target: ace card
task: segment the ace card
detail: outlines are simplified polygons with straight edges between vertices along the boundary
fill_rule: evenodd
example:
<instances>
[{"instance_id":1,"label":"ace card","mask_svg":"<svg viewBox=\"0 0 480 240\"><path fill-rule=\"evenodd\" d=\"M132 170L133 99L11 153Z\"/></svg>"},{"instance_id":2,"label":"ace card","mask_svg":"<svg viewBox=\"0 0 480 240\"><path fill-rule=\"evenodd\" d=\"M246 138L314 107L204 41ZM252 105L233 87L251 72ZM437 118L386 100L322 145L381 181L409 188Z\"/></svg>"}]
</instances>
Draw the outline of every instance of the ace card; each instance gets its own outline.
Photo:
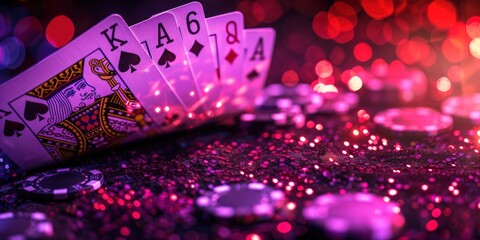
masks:
<instances>
[{"instance_id":1,"label":"ace card","mask_svg":"<svg viewBox=\"0 0 480 240\"><path fill-rule=\"evenodd\" d=\"M254 106L254 101L261 93L267 78L273 52L275 40L275 30L271 28L256 28L252 29L244 29L245 43L245 51L243 71L243 77L250 86L246 94L246 98L249 102L250 106Z\"/></svg>"},{"instance_id":2,"label":"ace card","mask_svg":"<svg viewBox=\"0 0 480 240\"><path fill-rule=\"evenodd\" d=\"M203 101L199 89L193 76L183 43L175 18L171 13L166 12L158 14L151 18L130 27L132 31L149 55L157 65L158 68L172 88L177 94L180 100L188 110L189 114L194 113L201 114L203 111L201 107Z\"/></svg>"},{"instance_id":3,"label":"ace card","mask_svg":"<svg viewBox=\"0 0 480 240\"><path fill-rule=\"evenodd\" d=\"M154 128L165 129L173 128L184 117L185 111L163 77L124 21L119 15L111 15L83 34L36 65L0 86L0 148L23 169L29 169L62 161L123 143L134 134L149 131Z\"/></svg>"}]
</instances>

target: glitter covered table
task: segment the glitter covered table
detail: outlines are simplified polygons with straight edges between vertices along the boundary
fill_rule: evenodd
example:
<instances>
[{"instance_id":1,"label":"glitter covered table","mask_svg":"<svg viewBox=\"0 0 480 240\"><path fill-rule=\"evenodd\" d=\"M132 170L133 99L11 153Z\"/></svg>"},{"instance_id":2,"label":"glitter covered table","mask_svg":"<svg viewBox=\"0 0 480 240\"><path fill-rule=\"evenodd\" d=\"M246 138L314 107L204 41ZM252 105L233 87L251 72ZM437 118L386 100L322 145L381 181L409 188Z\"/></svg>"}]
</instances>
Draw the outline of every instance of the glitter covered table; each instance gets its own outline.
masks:
<instances>
[{"instance_id":1,"label":"glitter covered table","mask_svg":"<svg viewBox=\"0 0 480 240\"><path fill-rule=\"evenodd\" d=\"M105 179L104 187L95 192L67 201L44 201L32 200L22 192L22 178L2 184L1 191L0 211L37 211L46 213L54 223L55 236L63 238L79 237L87 239L102 238L119 239L126 238L199 239L216 238L239 239L287 239L321 237L325 233L302 218L302 211L316 196L328 193L347 193L360 192L371 193L398 204L405 219L405 225L395 237L401 239L472 239L480 237L479 214L480 208L478 135L475 130L453 130L447 134L436 137L412 139L389 135L376 129L372 122L374 111L357 109L348 115L310 117L303 128L249 125L241 124L213 124L189 131L163 136L92 156L61 166L95 168L103 172ZM259 182L283 191L287 200L272 219L218 219L203 212L196 207L195 200L211 187L219 184Z\"/></svg>"}]
</instances>

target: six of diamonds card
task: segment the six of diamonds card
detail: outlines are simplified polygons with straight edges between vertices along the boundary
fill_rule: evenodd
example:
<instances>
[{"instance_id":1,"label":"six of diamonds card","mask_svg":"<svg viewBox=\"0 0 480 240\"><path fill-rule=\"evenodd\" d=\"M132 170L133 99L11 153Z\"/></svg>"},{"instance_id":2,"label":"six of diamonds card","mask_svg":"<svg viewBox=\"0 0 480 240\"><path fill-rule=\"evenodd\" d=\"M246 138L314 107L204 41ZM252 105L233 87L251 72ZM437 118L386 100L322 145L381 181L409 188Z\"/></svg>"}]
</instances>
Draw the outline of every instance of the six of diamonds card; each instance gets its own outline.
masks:
<instances>
[{"instance_id":1,"label":"six of diamonds card","mask_svg":"<svg viewBox=\"0 0 480 240\"><path fill-rule=\"evenodd\" d=\"M144 21L129 27L118 14L108 17L70 43L28 70L0 86L0 127L1 131L0 148L5 153L23 169L30 169L66 160L153 134L167 132L198 125L212 118L227 114L236 114L253 104L252 99L259 95L266 79L272 56L275 34L272 28L244 29L242 13L236 12L206 18L201 3L193 2L156 15Z\"/></svg>"}]
</instances>

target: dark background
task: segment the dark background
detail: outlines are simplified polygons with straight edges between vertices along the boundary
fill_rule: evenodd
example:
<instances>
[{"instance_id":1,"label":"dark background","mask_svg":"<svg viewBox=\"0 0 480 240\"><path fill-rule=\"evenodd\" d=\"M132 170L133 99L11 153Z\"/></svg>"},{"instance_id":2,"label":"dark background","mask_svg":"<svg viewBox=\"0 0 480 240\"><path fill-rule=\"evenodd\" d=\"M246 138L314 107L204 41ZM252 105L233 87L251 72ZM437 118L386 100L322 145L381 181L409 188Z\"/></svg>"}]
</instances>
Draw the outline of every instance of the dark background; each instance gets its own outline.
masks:
<instances>
[{"instance_id":1,"label":"dark background","mask_svg":"<svg viewBox=\"0 0 480 240\"><path fill-rule=\"evenodd\" d=\"M231 1L209 0L202 2L207 17L231 11L238 10L245 14L245 27L274 27L278 34L270 76L267 83L282 82L283 73L292 70L296 75L293 82L303 82L315 85L319 77L314 67L318 61L325 59L331 62L334 68L334 84L340 86L346 83L339 79L343 71L359 66L368 69L373 61L378 58L384 59L387 63L399 59L398 48L401 41L421 38L430 48L430 53L435 55L434 63L423 64L431 55L425 55L414 61L405 61L405 56L401 61L412 67L420 67L427 76L431 98L439 101L452 94L461 94L466 91L472 92L478 89L476 82L480 75L472 65L479 62L469 54L458 61L450 61L444 57L453 53L442 51L442 43L452 35L450 28L438 29L428 21L427 10L431 0L412 1L398 0L393 1L394 13L377 21L391 23L400 19L407 26L407 30L391 24L393 36L401 36L397 41L378 44L373 42L366 33L367 26L373 18L363 10L360 0L325 1L306 0L302 1L284 0L241 0ZM28 29L23 29L23 34L29 34L37 40L30 44L24 46L26 54L21 63L11 67L2 66L0 57L0 80L4 82L56 50L45 39L45 30L50 21L58 15L65 15L71 19L75 27L75 36L79 35L110 14L117 13L123 16L127 23L132 25L158 13L183 4L190 1L151 1L147 0L129 1L59 1L55 0L39 1L22 0L24 1L8 1L0 3L0 14L5 20L4 30L0 35L0 40L15 34L16 23L26 16L34 16L42 26L35 33L28 33ZM349 40L326 39L316 35L312 27L317 13L330 11L335 2L345 2L356 11L355 22L353 30L354 36ZM457 23L465 23L470 17L480 14L480 4L475 1L447 1L454 9ZM373 50L372 57L366 61L359 61L353 57L354 46L361 42L367 42ZM445 93L435 90L435 81L444 76L448 76L453 83L452 90ZM449 68L455 65L465 70L463 79L455 79L448 75ZM470 37L457 34L467 52ZM422 46L415 46L405 51L414 52ZM466 31L461 27L452 31ZM330 83L332 79L319 79ZM284 81L292 83L291 78Z\"/></svg>"}]
</instances>

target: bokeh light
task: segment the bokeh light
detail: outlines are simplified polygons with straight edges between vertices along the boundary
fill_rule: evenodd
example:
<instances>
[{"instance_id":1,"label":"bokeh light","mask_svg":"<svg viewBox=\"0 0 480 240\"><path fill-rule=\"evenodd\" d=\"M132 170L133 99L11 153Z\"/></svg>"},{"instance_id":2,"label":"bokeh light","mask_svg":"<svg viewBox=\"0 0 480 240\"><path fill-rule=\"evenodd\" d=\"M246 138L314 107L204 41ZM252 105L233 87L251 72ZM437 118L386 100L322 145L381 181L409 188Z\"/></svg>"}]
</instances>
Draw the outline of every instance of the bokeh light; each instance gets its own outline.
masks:
<instances>
[{"instance_id":1,"label":"bokeh light","mask_svg":"<svg viewBox=\"0 0 480 240\"><path fill-rule=\"evenodd\" d=\"M430 22L436 27L440 29L447 29L453 25L456 21L457 16L455 7L449 1L443 0L434 0L428 5L427 10L427 15Z\"/></svg>"},{"instance_id":2,"label":"bokeh light","mask_svg":"<svg viewBox=\"0 0 480 240\"><path fill-rule=\"evenodd\" d=\"M448 38L443 42L442 47L442 52L445 58L449 61L453 63L459 62L466 59L468 56L468 52L466 44L460 39L456 38Z\"/></svg>"},{"instance_id":3,"label":"bokeh light","mask_svg":"<svg viewBox=\"0 0 480 240\"><path fill-rule=\"evenodd\" d=\"M388 42L392 41L393 35L393 31L391 26L389 22L384 21L370 20L367 26L366 33L368 38L373 42L378 45L382 45Z\"/></svg>"},{"instance_id":4,"label":"bokeh light","mask_svg":"<svg viewBox=\"0 0 480 240\"><path fill-rule=\"evenodd\" d=\"M372 56L372 49L369 44L365 42L362 42L355 45L354 50L353 52L355 57L358 61L363 62L370 60L370 59Z\"/></svg>"},{"instance_id":5,"label":"bokeh light","mask_svg":"<svg viewBox=\"0 0 480 240\"><path fill-rule=\"evenodd\" d=\"M361 0L361 4L364 10L368 15L374 19L379 20L384 19L392 15L394 11L394 5L392 0Z\"/></svg>"},{"instance_id":6,"label":"bokeh light","mask_svg":"<svg viewBox=\"0 0 480 240\"><path fill-rule=\"evenodd\" d=\"M288 70L283 73L282 78L281 80L283 84L289 86L293 86L297 84L299 80L299 77L297 73L293 70Z\"/></svg>"},{"instance_id":7,"label":"bokeh light","mask_svg":"<svg viewBox=\"0 0 480 240\"><path fill-rule=\"evenodd\" d=\"M320 38L327 39L332 39L336 37L340 34L340 22L335 15L332 14L327 12L318 12L320 13L316 14L313 20L313 30Z\"/></svg>"},{"instance_id":8,"label":"bokeh light","mask_svg":"<svg viewBox=\"0 0 480 240\"><path fill-rule=\"evenodd\" d=\"M363 84L363 82L361 78L357 76L354 76L350 78L348 82L348 88L352 91L357 91L361 89Z\"/></svg>"},{"instance_id":9,"label":"bokeh light","mask_svg":"<svg viewBox=\"0 0 480 240\"><path fill-rule=\"evenodd\" d=\"M48 24L46 30L46 38L51 45L57 48L61 47L68 43L73 37L75 29L73 22L67 16L61 15L52 19Z\"/></svg>"},{"instance_id":10,"label":"bokeh light","mask_svg":"<svg viewBox=\"0 0 480 240\"><path fill-rule=\"evenodd\" d=\"M339 22L339 30L342 32L352 31L357 24L357 14L355 10L352 6L345 2L344 2L339 1L334 3L330 6L329 13L330 13L335 16Z\"/></svg>"},{"instance_id":11,"label":"bokeh light","mask_svg":"<svg viewBox=\"0 0 480 240\"><path fill-rule=\"evenodd\" d=\"M282 222L277 225L277 231L279 231L279 232L284 234L290 232L292 229L292 227L290 223L286 222Z\"/></svg>"},{"instance_id":12,"label":"bokeh light","mask_svg":"<svg viewBox=\"0 0 480 240\"><path fill-rule=\"evenodd\" d=\"M14 29L14 36L18 38L24 45L28 47L33 45L37 43L40 39L42 35L42 26L40 22L37 18L31 16L27 16L27 17L21 19L16 25Z\"/></svg>"},{"instance_id":13,"label":"bokeh light","mask_svg":"<svg viewBox=\"0 0 480 240\"><path fill-rule=\"evenodd\" d=\"M318 62L315 67L315 71L320 78L327 78L331 76L333 72L333 67L331 63L329 61L325 60L322 60Z\"/></svg>"},{"instance_id":14,"label":"bokeh light","mask_svg":"<svg viewBox=\"0 0 480 240\"><path fill-rule=\"evenodd\" d=\"M480 38L475 38L470 42L469 47L470 53L471 53L473 57L478 58L480 59Z\"/></svg>"},{"instance_id":15,"label":"bokeh light","mask_svg":"<svg viewBox=\"0 0 480 240\"><path fill-rule=\"evenodd\" d=\"M384 59L380 58L375 60L374 60L371 65L371 70L374 75L379 76L385 76L388 72L388 67L389 67L387 63Z\"/></svg>"},{"instance_id":16,"label":"bokeh light","mask_svg":"<svg viewBox=\"0 0 480 240\"><path fill-rule=\"evenodd\" d=\"M480 36L480 17L478 16L474 16L470 18L469 18L466 23L466 31L470 38L479 38Z\"/></svg>"},{"instance_id":17,"label":"bokeh light","mask_svg":"<svg viewBox=\"0 0 480 240\"><path fill-rule=\"evenodd\" d=\"M437 89L441 92L448 92L451 88L451 81L446 77L442 77L437 80L436 85Z\"/></svg>"},{"instance_id":18,"label":"bokeh light","mask_svg":"<svg viewBox=\"0 0 480 240\"><path fill-rule=\"evenodd\" d=\"M25 47L19 39L15 37L9 37L4 39L0 43L0 49L2 49L1 53L2 52L0 60L0 70L5 69L14 69L19 67L23 62L25 58Z\"/></svg>"}]
</instances>

